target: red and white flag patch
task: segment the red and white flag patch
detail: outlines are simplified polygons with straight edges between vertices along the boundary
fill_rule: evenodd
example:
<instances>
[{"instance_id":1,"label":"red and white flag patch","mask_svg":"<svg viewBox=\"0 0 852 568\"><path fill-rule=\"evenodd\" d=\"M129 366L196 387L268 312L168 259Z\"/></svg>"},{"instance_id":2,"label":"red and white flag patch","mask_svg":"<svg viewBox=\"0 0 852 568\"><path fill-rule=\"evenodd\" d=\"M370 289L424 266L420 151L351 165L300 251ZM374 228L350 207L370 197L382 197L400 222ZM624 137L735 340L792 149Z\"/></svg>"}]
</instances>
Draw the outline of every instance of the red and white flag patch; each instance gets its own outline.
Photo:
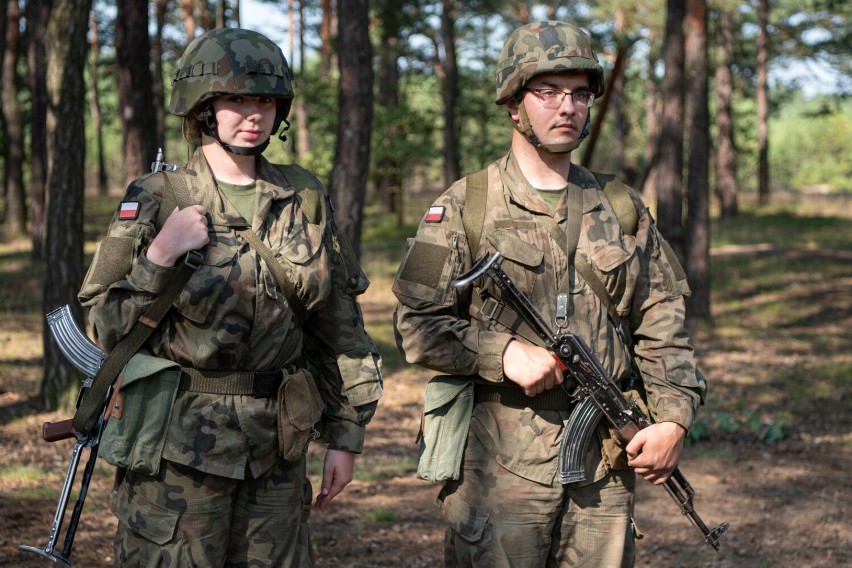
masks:
<instances>
[{"instance_id":1,"label":"red and white flag patch","mask_svg":"<svg viewBox=\"0 0 852 568\"><path fill-rule=\"evenodd\" d=\"M441 222L444 216L445 210L444 206L433 206L429 208L429 209L425 217L425 222L436 223Z\"/></svg>"},{"instance_id":2,"label":"red and white flag patch","mask_svg":"<svg viewBox=\"0 0 852 568\"><path fill-rule=\"evenodd\" d=\"M140 203L135 201L126 201L120 203L118 210L118 220L134 220L138 217L140 209Z\"/></svg>"}]
</instances>

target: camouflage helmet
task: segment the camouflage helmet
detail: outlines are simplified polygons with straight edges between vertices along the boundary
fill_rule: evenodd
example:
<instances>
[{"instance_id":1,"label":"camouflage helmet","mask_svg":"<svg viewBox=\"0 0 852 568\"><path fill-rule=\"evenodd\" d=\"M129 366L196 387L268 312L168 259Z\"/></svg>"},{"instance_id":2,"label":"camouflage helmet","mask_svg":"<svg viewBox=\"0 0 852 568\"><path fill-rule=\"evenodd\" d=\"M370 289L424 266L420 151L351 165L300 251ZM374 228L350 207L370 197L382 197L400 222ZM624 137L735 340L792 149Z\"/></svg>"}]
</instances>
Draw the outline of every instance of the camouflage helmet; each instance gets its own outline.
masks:
<instances>
[{"instance_id":1,"label":"camouflage helmet","mask_svg":"<svg viewBox=\"0 0 852 568\"><path fill-rule=\"evenodd\" d=\"M516 29L511 33L502 50L496 73L496 104L503 104L516 95L531 78L546 73L573 71L588 71L592 91L597 98L604 94L603 71L591 47L589 37L578 26L558 21L545 21L527 24Z\"/></svg>"},{"instance_id":2,"label":"camouflage helmet","mask_svg":"<svg viewBox=\"0 0 852 568\"><path fill-rule=\"evenodd\" d=\"M236 94L273 97L280 99L278 115L282 120L287 116L294 93L292 85L292 72L281 49L264 35L250 30L230 28L219 28L207 32L196 38L188 45L179 62L173 81L173 88L169 104L169 111L178 116L185 116L200 103L224 94Z\"/></svg>"}]
</instances>

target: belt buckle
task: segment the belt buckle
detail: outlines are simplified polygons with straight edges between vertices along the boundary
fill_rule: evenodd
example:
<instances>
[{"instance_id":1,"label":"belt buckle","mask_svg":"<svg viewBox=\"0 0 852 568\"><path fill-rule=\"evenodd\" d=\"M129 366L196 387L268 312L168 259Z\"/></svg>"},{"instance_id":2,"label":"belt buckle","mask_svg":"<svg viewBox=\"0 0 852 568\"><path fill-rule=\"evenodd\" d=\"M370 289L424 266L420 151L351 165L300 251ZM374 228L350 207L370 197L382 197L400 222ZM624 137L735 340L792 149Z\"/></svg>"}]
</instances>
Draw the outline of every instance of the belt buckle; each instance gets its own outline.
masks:
<instances>
[{"instance_id":1,"label":"belt buckle","mask_svg":"<svg viewBox=\"0 0 852 568\"><path fill-rule=\"evenodd\" d=\"M492 297L489 297L484 300L481 308L480 309L480 314L486 319L492 321L496 319L496 315L500 307L501 309L501 304Z\"/></svg>"}]
</instances>

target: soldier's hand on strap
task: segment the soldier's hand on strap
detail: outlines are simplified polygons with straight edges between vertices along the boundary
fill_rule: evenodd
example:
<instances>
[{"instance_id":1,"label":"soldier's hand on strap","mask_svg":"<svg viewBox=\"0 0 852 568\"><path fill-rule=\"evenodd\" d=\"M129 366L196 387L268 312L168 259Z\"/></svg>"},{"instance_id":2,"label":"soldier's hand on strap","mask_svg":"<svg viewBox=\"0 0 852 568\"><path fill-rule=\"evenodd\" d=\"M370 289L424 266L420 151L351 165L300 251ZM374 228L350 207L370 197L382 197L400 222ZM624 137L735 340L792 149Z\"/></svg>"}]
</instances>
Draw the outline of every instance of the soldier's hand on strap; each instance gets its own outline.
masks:
<instances>
[{"instance_id":1,"label":"soldier's hand on strap","mask_svg":"<svg viewBox=\"0 0 852 568\"><path fill-rule=\"evenodd\" d=\"M176 207L172 214L168 217L160 231L150 244L146 254L149 261L161 266L172 266L189 251L199 249L209 242L207 218L207 209L201 205L193 205L180 210Z\"/></svg>"},{"instance_id":2,"label":"soldier's hand on strap","mask_svg":"<svg viewBox=\"0 0 852 568\"><path fill-rule=\"evenodd\" d=\"M526 344L517 340L512 340L507 345L503 354L503 373L505 377L519 385L527 396L532 397L556 386L562 383L564 378L556 360L550 351L540 347Z\"/></svg>"}]
</instances>

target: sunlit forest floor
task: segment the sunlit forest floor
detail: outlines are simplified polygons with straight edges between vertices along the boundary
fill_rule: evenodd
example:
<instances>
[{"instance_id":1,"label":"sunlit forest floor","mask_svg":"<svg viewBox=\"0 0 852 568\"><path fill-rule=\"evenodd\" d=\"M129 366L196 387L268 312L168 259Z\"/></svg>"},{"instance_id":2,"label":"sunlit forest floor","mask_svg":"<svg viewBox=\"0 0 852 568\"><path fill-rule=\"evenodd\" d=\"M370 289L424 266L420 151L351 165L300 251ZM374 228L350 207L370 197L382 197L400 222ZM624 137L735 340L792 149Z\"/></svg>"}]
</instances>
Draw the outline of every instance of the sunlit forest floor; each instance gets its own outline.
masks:
<instances>
[{"instance_id":1,"label":"sunlit forest floor","mask_svg":"<svg viewBox=\"0 0 852 568\"><path fill-rule=\"evenodd\" d=\"M639 481L635 521L644 538L639 541L637 566L658 568L709 567L832 567L852 564L852 476L852 220L852 197L778 194L772 206L760 209L745 203L740 218L712 226L712 324L693 331L698 360L710 383L709 395L680 466L696 491L695 508L708 526L730 522L717 553L704 543L663 489ZM384 357L386 392L370 428L364 454L357 460L355 481L327 510L312 513L311 525L318 565L332 567L412 567L440 566L444 528L434 501L439 487L414 478L418 449L415 444L424 386L433 373L406 365L395 350L391 322L394 300L389 289L407 236L414 232L415 221L398 227L393 217L370 209L365 215L363 264L373 284L361 301L369 328ZM72 445L70 441L48 444L41 440L41 423L68 418L66 413L44 412L39 397L42 352L41 269L30 262L28 242L20 239L0 246L0 566L42 566L41 559L15 550L18 544L45 545ZM111 467L99 460L75 542L74 565L94 568L114 565L111 541L115 525L107 505L112 476ZM86 232L94 242L118 199L91 199ZM310 476L317 487L321 465L321 448L311 449Z\"/></svg>"}]
</instances>

